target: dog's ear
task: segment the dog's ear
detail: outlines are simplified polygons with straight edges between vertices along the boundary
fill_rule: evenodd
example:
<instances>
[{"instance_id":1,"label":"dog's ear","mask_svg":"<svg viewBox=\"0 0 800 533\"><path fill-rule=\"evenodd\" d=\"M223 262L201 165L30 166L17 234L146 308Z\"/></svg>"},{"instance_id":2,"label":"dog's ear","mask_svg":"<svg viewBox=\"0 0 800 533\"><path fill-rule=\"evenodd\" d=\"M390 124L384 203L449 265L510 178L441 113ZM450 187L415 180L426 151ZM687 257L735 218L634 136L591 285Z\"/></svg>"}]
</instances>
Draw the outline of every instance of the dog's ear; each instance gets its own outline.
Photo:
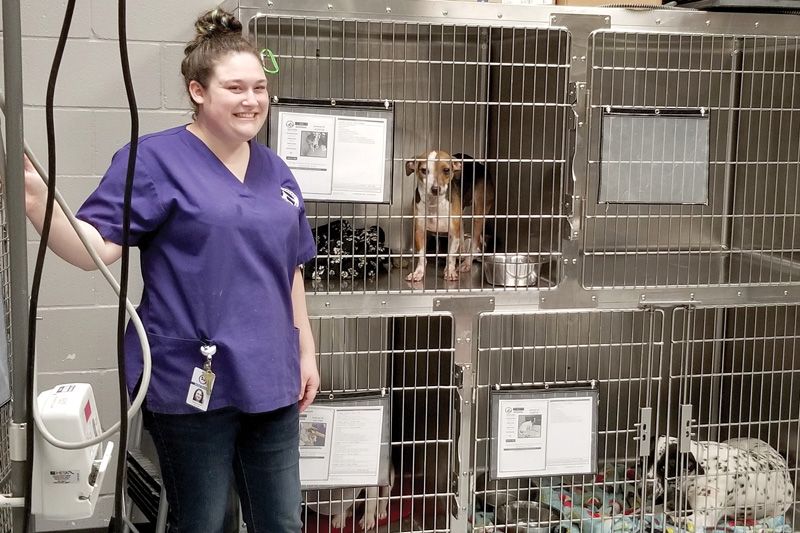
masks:
<instances>
[{"instance_id":1,"label":"dog's ear","mask_svg":"<svg viewBox=\"0 0 800 533\"><path fill-rule=\"evenodd\" d=\"M646 457L640 456L637 461L637 469L641 471L646 475L653 476L655 471L655 462L657 459L657 448L656 450L657 443L655 435L651 435L650 440L649 454ZM647 467L647 472L644 471L645 458L648 469Z\"/></svg>"},{"instance_id":2,"label":"dog's ear","mask_svg":"<svg viewBox=\"0 0 800 533\"><path fill-rule=\"evenodd\" d=\"M689 452L686 455L685 473L692 473L696 474L701 475L705 474L705 471L701 464L697 462L695 458L693 453Z\"/></svg>"},{"instance_id":3,"label":"dog's ear","mask_svg":"<svg viewBox=\"0 0 800 533\"><path fill-rule=\"evenodd\" d=\"M405 162L405 168L406 176L410 175L416 172L418 161L417 159L413 159L415 160L410 160Z\"/></svg>"},{"instance_id":4,"label":"dog's ear","mask_svg":"<svg viewBox=\"0 0 800 533\"><path fill-rule=\"evenodd\" d=\"M683 458L679 451L679 447L678 443L670 443L664 455L665 462L664 465L664 477L674 479L678 477L679 471L683 465L681 463Z\"/></svg>"}]
</instances>

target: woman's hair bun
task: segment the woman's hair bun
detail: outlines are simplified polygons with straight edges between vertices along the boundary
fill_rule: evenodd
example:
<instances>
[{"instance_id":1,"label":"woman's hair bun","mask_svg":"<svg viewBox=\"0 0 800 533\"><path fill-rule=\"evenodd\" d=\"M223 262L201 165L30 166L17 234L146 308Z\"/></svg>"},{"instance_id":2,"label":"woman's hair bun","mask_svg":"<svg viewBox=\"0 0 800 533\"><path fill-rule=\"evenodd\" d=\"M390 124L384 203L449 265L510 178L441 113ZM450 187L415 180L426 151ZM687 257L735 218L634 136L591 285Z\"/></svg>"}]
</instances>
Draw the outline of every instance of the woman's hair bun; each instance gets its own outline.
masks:
<instances>
[{"instance_id":1,"label":"woman's hair bun","mask_svg":"<svg viewBox=\"0 0 800 533\"><path fill-rule=\"evenodd\" d=\"M200 16L195 23L195 27L197 35L197 40L208 39L231 33L241 35L242 29L242 24L234 15L219 8L208 11Z\"/></svg>"}]
</instances>

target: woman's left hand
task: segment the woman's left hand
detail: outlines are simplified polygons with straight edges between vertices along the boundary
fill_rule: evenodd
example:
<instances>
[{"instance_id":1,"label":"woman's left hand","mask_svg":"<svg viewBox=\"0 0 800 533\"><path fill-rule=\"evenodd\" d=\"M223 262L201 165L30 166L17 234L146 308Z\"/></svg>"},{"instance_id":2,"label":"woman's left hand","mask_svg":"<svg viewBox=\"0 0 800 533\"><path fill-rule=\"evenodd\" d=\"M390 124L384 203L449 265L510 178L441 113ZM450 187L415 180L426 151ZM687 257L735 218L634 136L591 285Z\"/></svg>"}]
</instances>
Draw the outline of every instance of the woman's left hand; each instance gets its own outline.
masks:
<instances>
[{"instance_id":1,"label":"woman's left hand","mask_svg":"<svg viewBox=\"0 0 800 533\"><path fill-rule=\"evenodd\" d=\"M317 367L315 354L300 355L301 390L299 397L299 411L302 412L312 403L316 396L320 383L320 379Z\"/></svg>"}]
</instances>

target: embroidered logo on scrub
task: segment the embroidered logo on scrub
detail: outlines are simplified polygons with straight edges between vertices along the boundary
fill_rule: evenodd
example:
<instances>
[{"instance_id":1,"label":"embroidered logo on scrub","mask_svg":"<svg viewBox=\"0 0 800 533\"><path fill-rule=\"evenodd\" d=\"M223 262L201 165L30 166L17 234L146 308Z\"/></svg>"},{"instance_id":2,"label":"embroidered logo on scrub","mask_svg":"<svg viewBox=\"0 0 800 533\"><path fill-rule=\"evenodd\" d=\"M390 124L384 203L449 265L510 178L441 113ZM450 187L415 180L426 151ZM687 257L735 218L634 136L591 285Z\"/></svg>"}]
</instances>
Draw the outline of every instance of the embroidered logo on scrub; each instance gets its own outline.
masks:
<instances>
[{"instance_id":1,"label":"embroidered logo on scrub","mask_svg":"<svg viewBox=\"0 0 800 533\"><path fill-rule=\"evenodd\" d=\"M298 196L294 192L287 188L281 186L281 195L283 199L295 207L299 207L300 203Z\"/></svg>"}]
</instances>

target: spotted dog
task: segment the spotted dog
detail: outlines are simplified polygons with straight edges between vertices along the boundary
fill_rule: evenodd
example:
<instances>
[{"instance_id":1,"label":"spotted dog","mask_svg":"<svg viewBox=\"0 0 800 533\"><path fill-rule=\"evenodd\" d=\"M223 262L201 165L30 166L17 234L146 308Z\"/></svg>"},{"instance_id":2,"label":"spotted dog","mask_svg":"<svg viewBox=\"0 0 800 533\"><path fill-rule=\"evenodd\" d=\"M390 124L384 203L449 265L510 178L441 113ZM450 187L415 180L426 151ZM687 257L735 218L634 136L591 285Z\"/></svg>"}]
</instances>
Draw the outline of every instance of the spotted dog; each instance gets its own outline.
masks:
<instances>
[{"instance_id":1,"label":"spotted dog","mask_svg":"<svg viewBox=\"0 0 800 533\"><path fill-rule=\"evenodd\" d=\"M670 437L658 437L646 477L654 481L655 498L660 498L674 490L676 499L689 513L679 521L692 524L696 527L714 528L724 517L756 519L783 515L793 503L794 490L785 459L770 445L760 440L750 438L729 440L722 443L707 441L691 441L688 453L679 453L678 439Z\"/></svg>"}]
</instances>

